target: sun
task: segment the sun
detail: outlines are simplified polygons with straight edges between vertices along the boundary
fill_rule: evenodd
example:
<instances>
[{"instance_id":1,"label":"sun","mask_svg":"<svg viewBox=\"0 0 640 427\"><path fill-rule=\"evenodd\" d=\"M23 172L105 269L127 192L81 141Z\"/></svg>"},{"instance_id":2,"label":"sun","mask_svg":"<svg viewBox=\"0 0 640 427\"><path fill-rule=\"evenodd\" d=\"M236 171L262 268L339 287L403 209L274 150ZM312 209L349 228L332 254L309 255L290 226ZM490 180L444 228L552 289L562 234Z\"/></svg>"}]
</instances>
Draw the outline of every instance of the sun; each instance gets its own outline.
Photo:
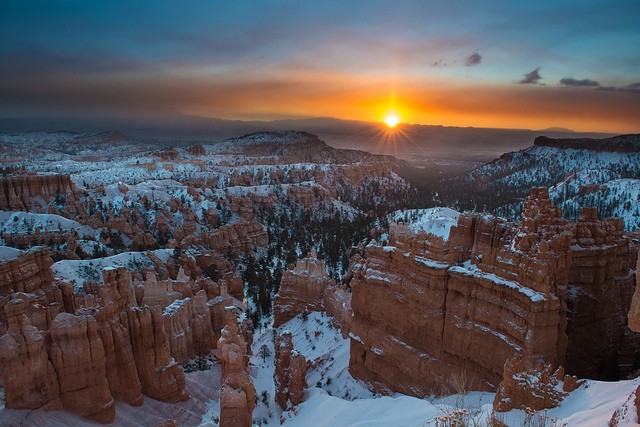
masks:
<instances>
[{"instance_id":1,"label":"sun","mask_svg":"<svg viewBox=\"0 0 640 427\"><path fill-rule=\"evenodd\" d=\"M400 121L396 113L394 112L389 112L384 119L384 121L388 127L392 128L396 126Z\"/></svg>"}]
</instances>

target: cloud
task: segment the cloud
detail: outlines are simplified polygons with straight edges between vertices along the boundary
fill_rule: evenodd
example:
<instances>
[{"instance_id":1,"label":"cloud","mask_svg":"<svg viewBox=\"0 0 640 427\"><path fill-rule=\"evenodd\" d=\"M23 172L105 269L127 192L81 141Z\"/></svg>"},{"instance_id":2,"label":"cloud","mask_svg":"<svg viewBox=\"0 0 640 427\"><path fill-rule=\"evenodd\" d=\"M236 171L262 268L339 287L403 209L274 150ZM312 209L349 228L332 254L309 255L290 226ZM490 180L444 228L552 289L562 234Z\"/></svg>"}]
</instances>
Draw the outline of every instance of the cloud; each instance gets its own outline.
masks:
<instances>
[{"instance_id":1,"label":"cloud","mask_svg":"<svg viewBox=\"0 0 640 427\"><path fill-rule=\"evenodd\" d=\"M619 89L619 90L627 92L638 93L640 93L640 82L636 82L628 85Z\"/></svg>"},{"instance_id":2,"label":"cloud","mask_svg":"<svg viewBox=\"0 0 640 427\"><path fill-rule=\"evenodd\" d=\"M564 77L559 82L560 85L570 87L585 87L594 88L598 90L605 91L615 91L635 93L640 93L640 82L632 83L626 86L619 87L615 86L602 86L599 82L589 79L580 79L580 80Z\"/></svg>"},{"instance_id":3,"label":"cloud","mask_svg":"<svg viewBox=\"0 0 640 427\"><path fill-rule=\"evenodd\" d=\"M528 73L525 74L523 79L520 80L516 83L523 84L538 84L538 82L544 78L540 76L539 71L542 67L537 67L537 68Z\"/></svg>"},{"instance_id":4,"label":"cloud","mask_svg":"<svg viewBox=\"0 0 640 427\"><path fill-rule=\"evenodd\" d=\"M482 60L482 56L477 52L475 52L467 58L465 62L465 65L469 67L470 66L474 66L480 64Z\"/></svg>"},{"instance_id":5,"label":"cloud","mask_svg":"<svg viewBox=\"0 0 640 427\"><path fill-rule=\"evenodd\" d=\"M572 78L564 77L559 82L559 84L564 86L579 87L599 87L601 86L599 82L589 79L580 79L580 80Z\"/></svg>"}]
</instances>

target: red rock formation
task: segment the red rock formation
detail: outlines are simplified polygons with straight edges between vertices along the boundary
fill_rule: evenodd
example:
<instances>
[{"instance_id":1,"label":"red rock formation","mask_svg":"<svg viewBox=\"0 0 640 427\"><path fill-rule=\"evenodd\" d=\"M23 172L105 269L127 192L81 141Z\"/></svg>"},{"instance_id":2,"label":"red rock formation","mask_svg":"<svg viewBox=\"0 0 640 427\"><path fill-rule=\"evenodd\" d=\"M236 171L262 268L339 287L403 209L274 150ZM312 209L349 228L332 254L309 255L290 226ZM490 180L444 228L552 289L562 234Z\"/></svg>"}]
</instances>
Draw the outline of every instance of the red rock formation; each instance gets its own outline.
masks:
<instances>
[{"instance_id":1,"label":"red rock formation","mask_svg":"<svg viewBox=\"0 0 640 427\"><path fill-rule=\"evenodd\" d=\"M56 372L48 357L45 346L45 337L43 332L32 326L25 313L27 306L27 302L21 299L13 299L6 304L4 309L7 320L7 332L0 337L0 374L4 387L4 398L6 407L12 409L36 409L44 406L47 409L62 409L62 404Z\"/></svg>"},{"instance_id":2,"label":"red rock formation","mask_svg":"<svg viewBox=\"0 0 640 427\"><path fill-rule=\"evenodd\" d=\"M216 251L224 253L228 250L232 250L236 253L248 252L252 250L257 246L264 247L268 245L268 236L262 225L256 221L250 222L240 222L231 224L221 227L206 234L204 238L206 244Z\"/></svg>"},{"instance_id":3,"label":"red rock formation","mask_svg":"<svg viewBox=\"0 0 640 427\"><path fill-rule=\"evenodd\" d=\"M209 308L207 304L205 291L201 290L194 297L175 301L164 310L163 317L171 354L178 364L184 364L197 355L207 355L213 346L213 340L214 336Z\"/></svg>"},{"instance_id":4,"label":"red rock formation","mask_svg":"<svg viewBox=\"0 0 640 427\"><path fill-rule=\"evenodd\" d=\"M73 306L66 306L61 289L71 285L61 282L53 283L53 276L50 268L52 263L48 250L41 248L37 248L27 252L18 251L14 253L15 257L0 264L0 299L4 294L4 299L8 301L9 296L22 299L28 303L26 313L32 325L42 330L48 329L53 319L62 311L72 311ZM0 324L5 318L3 304L0 300Z\"/></svg>"},{"instance_id":5,"label":"red rock formation","mask_svg":"<svg viewBox=\"0 0 640 427\"><path fill-rule=\"evenodd\" d=\"M296 185L287 187L287 196L294 199L298 203L307 208L311 208L315 203L330 203L333 199L333 195L325 188L319 185Z\"/></svg>"},{"instance_id":6,"label":"red rock formation","mask_svg":"<svg viewBox=\"0 0 640 427\"><path fill-rule=\"evenodd\" d=\"M160 307L146 307L133 307L128 313L129 326L131 341L137 368L142 388L144 394L156 399L168 402L174 402L189 399L184 391L185 381L183 370L170 355L169 346L164 328L164 323Z\"/></svg>"},{"instance_id":7,"label":"red rock formation","mask_svg":"<svg viewBox=\"0 0 640 427\"><path fill-rule=\"evenodd\" d=\"M53 262L49 255L49 251L42 248L35 248L30 251L21 253L20 256L0 264L0 296L18 292L31 293L42 288L43 285L53 282L53 274L50 268Z\"/></svg>"},{"instance_id":8,"label":"red rock formation","mask_svg":"<svg viewBox=\"0 0 640 427\"><path fill-rule=\"evenodd\" d=\"M104 348L97 331L97 322L92 316L77 316L67 313L61 313L54 320L48 334L51 340L49 354L53 366L57 374L62 402L65 409L100 423L111 423L115 417L115 410L114 401L109 389L106 372Z\"/></svg>"},{"instance_id":9,"label":"red rock formation","mask_svg":"<svg viewBox=\"0 0 640 427\"><path fill-rule=\"evenodd\" d=\"M516 353L504 366L504 379L500 384L495 396L493 406L495 411L504 412L516 409L539 411L557 407L568 394L582 385L585 380L579 381L574 377L564 375L564 371L561 367L554 371L551 365L541 360L525 360L520 353Z\"/></svg>"},{"instance_id":10,"label":"red rock formation","mask_svg":"<svg viewBox=\"0 0 640 427\"><path fill-rule=\"evenodd\" d=\"M276 337L275 348L275 363L274 380L276 388L275 400L283 410L287 410L301 403L304 399L304 392L307 385L306 380L307 363L305 357L294 349L291 332L285 331Z\"/></svg>"},{"instance_id":11,"label":"red rock formation","mask_svg":"<svg viewBox=\"0 0 640 427\"><path fill-rule=\"evenodd\" d=\"M71 180L69 175L20 175L22 176L0 177L0 210L17 211L31 211L45 213L44 206L39 205L39 200L43 200L47 204L59 195L64 196L69 200L75 200L75 196L77 191Z\"/></svg>"},{"instance_id":12,"label":"red rock formation","mask_svg":"<svg viewBox=\"0 0 640 427\"><path fill-rule=\"evenodd\" d=\"M589 209L576 224L561 218L560 210L549 202L547 189L534 189L526 202L521 222L517 225L488 216L461 215L457 226L452 228L448 240L424 244L419 236L412 242L405 229L397 228L390 235L389 246L381 246L374 242L353 259L347 278L352 288L351 351L350 370L353 375L370 383L379 391L394 390L420 396L434 392L447 392L448 377L467 375L470 387L478 389L492 389L502 380L504 363L519 351L528 359L543 358L555 368L563 363L571 374L596 377L622 373L634 364L630 357L640 349L639 336L628 331L621 319L629 306L631 289L630 260L636 258L618 220L599 221Z\"/></svg>"},{"instance_id":13,"label":"red rock formation","mask_svg":"<svg viewBox=\"0 0 640 427\"><path fill-rule=\"evenodd\" d=\"M331 317L333 325L341 330L342 334L346 337L350 331L351 327L352 310L351 305L351 294L342 286L331 282L325 289L323 295L323 305L326 313Z\"/></svg>"},{"instance_id":14,"label":"red rock formation","mask_svg":"<svg viewBox=\"0 0 640 427\"><path fill-rule=\"evenodd\" d=\"M282 277L279 293L275 296L274 303L274 327L277 327L306 310L313 311L323 311L323 295L325 287L335 283L329 277L326 271L324 261L316 258L315 252L312 252L309 257L297 261L296 265L292 269L285 271Z\"/></svg>"},{"instance_id":15,"label":"red rock formation","mask_svg":"<svg viewBox=\"0 0 640 427\"><path fill-rule=\"evenodd\" d=\"M632 298L630 309L628 315L628 324L630 329L635 332L640 332L640 257L639 255L636 267L636 288ZM638 418L640 421L640 385L635 392L635 404Z\"/></svg>"},{"instance_id":16,"label":"red rock formation","mask_svg":"<svg viewBox=\"0 0 640 427\"><path fill-rule=\"evenodd\" d=\"M106 373L110 390L115 399L137 406L143 404L142 387L139 378L130 338L127 312L134 301L130 273L123 268L117 269L104 269L103 274L103 284L99 290L99 308L94 310L85 310L94 316L97 322L98 333L104 346Z\"/></svg>"},{"instance_id":17,"label":"red rock formation","mask_svg":"<svg viewBox=\"0 0 640 427\"><path fill-rule=\"evenodd\" d=\"M200 144L196 144L192 146L191 146L186 149L188 153L194 156L202 156L206 155L206 151L204 147Z\"/></svg>"},{"instance_id":18,"label":"red rock formation","mask_svg":"<svg viewBox=\"0 0 640 427\"><path fill-rule=\"evenodd\" d=\"M316 258L315 250L308 257L297 261L296 265L284 273L280 285L279 291L274 300L274 326L277 327L296 316L306 311L325 311L332 319L332 323L341 330L345 337L350 330L351 318L351 294L342 286L330 279L326 271L324 261ZM352 260L352 268L356 263Z\"/></svg>"},{"instance_id":19,"label":"red rock formation","mask_svg":"<svg viewBox=\"0 0 640 427\"><path fill-rule=\"evenodd\" d=\"M255 389L252 381L246 370L247 366L247 345L242 336L237 320L236 308L230 307L225 310L225 315L227 323L217 344L217 356L222 362L221 390L220 395L220 427L250 427L252 423L252 415L255 404Z\"/></svg>"}]
</instances>

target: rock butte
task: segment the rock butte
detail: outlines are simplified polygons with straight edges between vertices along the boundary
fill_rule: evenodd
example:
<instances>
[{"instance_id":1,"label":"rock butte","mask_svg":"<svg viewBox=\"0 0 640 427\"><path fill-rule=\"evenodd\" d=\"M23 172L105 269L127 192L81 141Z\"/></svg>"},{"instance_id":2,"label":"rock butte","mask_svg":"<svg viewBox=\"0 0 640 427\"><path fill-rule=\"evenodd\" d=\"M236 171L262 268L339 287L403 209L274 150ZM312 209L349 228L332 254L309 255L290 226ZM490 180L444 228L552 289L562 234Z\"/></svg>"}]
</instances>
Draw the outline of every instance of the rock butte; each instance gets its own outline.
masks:
<instances>
[{"instance_id":1,"label":"rock butte","mask_svg":"<svg viewBox=\"0 0 640 427\"><path fill-rule=\"evenodd\" d=\"M633 267L637 252L624 232L620 219L598 220L595 210L586 208L577 222L562 220L560 209L550 203L546 187L532 190L525 204L521 222L514 224L498 218L476 214L462 214L446 241L441 238L408 234L402 225L391 226L388 247L373 243L362 249L358 260L351 265L352 310L350 371L355 377L366 381L379 391L392 390L420 396L451 391L450 378L464 377L470 388L492 390L502 381L504 363L520 352L525 359L542 359L555 368L562 364L568 373L583 377L602 378L629 373L640 347L639 335L628 330L625 320L634 286Z\"/></svg>"}]
</instances>

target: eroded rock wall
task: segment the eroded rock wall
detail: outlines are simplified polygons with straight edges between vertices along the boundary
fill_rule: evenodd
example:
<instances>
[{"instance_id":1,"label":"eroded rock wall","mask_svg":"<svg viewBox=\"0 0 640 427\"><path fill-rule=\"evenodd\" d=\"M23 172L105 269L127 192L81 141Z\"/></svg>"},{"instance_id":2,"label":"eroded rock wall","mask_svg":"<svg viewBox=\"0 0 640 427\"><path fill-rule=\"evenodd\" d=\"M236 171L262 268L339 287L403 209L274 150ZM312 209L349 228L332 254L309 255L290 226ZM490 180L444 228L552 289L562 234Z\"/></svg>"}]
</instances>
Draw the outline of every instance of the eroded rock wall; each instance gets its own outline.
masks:
<instances>
[{"instance_id":1,"label":"eroded rock wall","mask_svg":"<svg viewBox=\"0 0 640 427\"><path fill-rule=\"evenodd\" d=\"M276 337L275 348L275 355L274 359L275 363L274 380L276 391L275 399L279 406L284 410L289 409L301 403L304 399L304 391L307 385L306 381L307 363L305 357L294 349L292 339L292 335L290 331L284 331Z\"/></svg>"},{"instance_id":2,"label":"eroded rock wall","mask_svg":"<svg viewBox=\"0 0 640 427\"><path fill-rule=\"evenodd\" d=\"M122 268L106 268L103 273L103 285L86 285L83 294L77 294L70 283L53 280L48 252L43 249L29 252L4 252L11 255L0 266L7 279L3 284L3 294L0 299L0 372L5 390L5 403L8 408L23 409L65 409L100 423L110 423L115 415L114 398L136 406L143 403L143 393L158 400L174 402L186 399L184 372L173 356L186 363L194 355L207 353L213 346L213 326L205 289L196 290L198 284L182 273L179 287L191 296L175 302L168 301L170 310L164 317L161 305L139 306L130 272ZM138 299L144 301L144 291ZM225 294L227 285L221 285ZM174 297L183 295L174 291Z\"/></svg>"},{"instance_id":3,"label":"eroded rock wall","mask_svg":"<svg viewBox=\"0 0 640 427\"><path fill-rule=\"evenodd\" d=\"M640 347L638 336L625 326L626 312L630 305L634 276L633 263L637 257L618 220L598 220L595 212L587 209L576 224L563 220L560 209L550 203L546 188L532 190L520 222L516 224L497 218L475 214L462 214L446 239L434 238L418 233L411 234L404 226L392 227L386 247L374 241L353 257L347 279L352 290L351 348L350 371L356 377L366 381L379 391L398 391L419 396L453 391L462 377L468 388L493 390L503 380L503 365L517 353L528 359L543 359L555 369L561 364L572 374L597 378L623 374L634 366Z\"/></svg>"},{"instance_id":4,"label":"eroded rock wall","mask_svg":"<svg viewBox=\"0 0 640 427\"><path fill-rule=\"evenodd\" d=\"M226 325L222 331L221 336L217 344L217 357L222 361L222 369L220 399L220 427L250 427L252 423L252 416L255 405L255 387L247 371L248 353L248 346L243 336L237 317L237 309L229 306L225 311Z\"/></svg>"},{"instance_id":5,"label":"eroded rock wall","mask_svg":"<svg viewBox=\"0 0 640 427\"><path fill-rule=\"evenodd\" d=\"M44 213L43 208L53 199L57 196L64 196L73 200L75 197L75 188L72 183L69 175L17 175L19 176L3 177L0 178L0 210L17 211L31 211Z\"/></svg>"},{"instance_id":6,"label":"eroded rock wall","mask_svg":"<svg viewBox=\"0 0 640 427\"><path fill-rule=\"evenodd\" d=\"M307 258L298 260L294 267L284 272L281 281L279 292L274 299L274 327L278 327L287 321L306 311L326 311L334 320L334 324L344 331L348 331L351 318L350 294L345 288L329 278L326 270L324 261L317 258L316 251L312 251Z\"/></svg>"}]
</instances>

